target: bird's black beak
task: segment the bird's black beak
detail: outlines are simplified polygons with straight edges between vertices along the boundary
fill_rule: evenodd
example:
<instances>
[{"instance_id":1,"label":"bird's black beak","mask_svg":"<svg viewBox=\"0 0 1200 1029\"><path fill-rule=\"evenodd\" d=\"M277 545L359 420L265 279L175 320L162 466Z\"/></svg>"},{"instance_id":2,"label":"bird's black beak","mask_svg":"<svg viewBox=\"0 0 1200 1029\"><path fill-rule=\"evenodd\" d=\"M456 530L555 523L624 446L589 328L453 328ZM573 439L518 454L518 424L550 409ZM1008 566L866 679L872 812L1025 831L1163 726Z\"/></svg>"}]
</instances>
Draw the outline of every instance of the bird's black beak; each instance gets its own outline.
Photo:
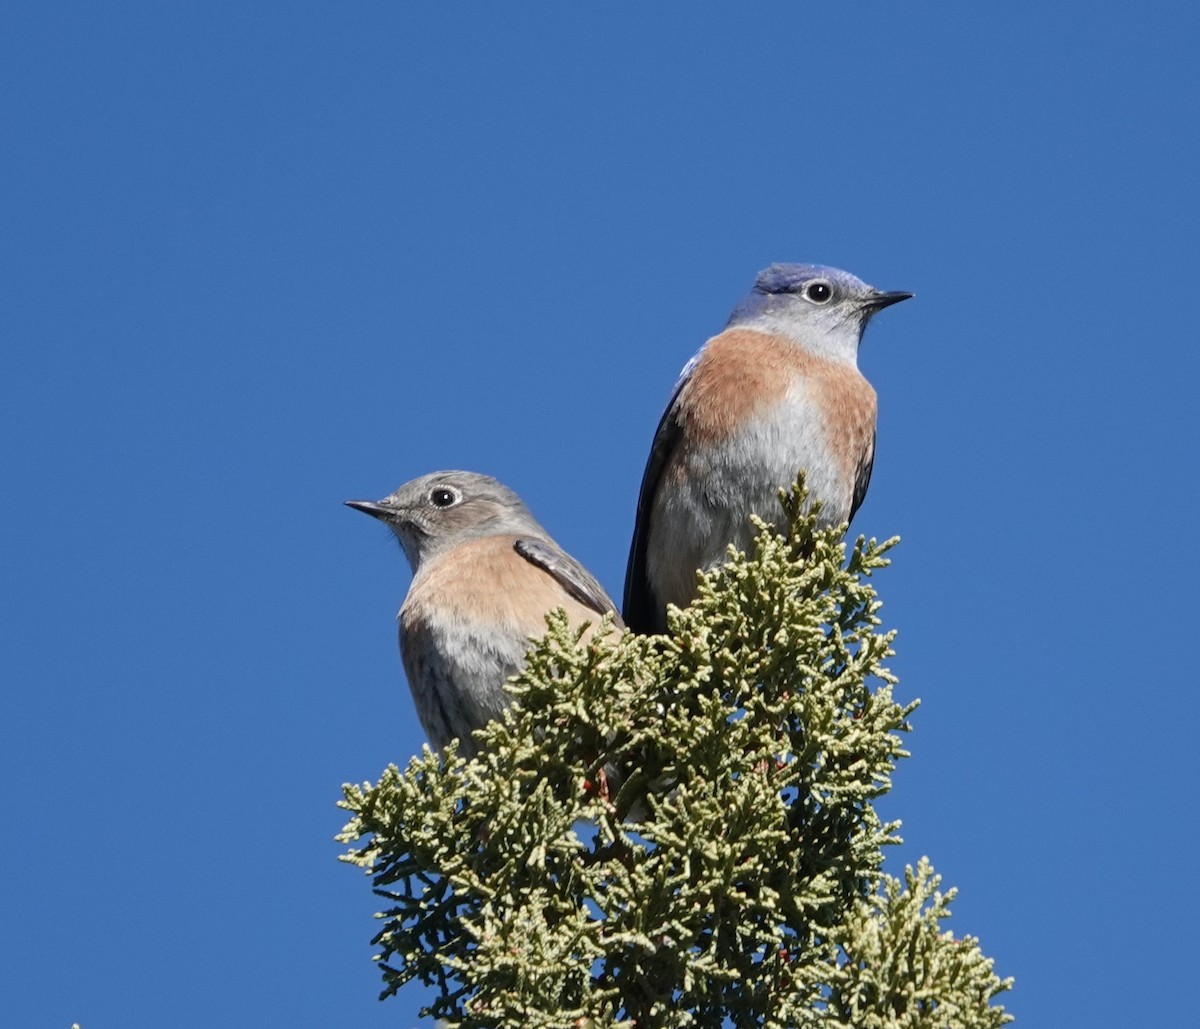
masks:
<instances>
[{"instance_id":1,"label":"bird's black beak","mask_svg":"<svg viewBox=\"0 0 1200 1029\"><path fill-rule=\"evenodd\" d=\"M389 508L377 502L357 500L344 501L345 505L379 519L386 519L393 513Z\"/></svg>"},{"instance_id":2,"label":"bird's black beak","mask_svg":"<svg viewBox=\"0 0 1200 1029\"><path fill-rule=\"evenodd\" d=\"M905 300L912 298L915 294L903 291L875 291L867 298L865 306L873 313Z\"/></svg>"}]
</instances>

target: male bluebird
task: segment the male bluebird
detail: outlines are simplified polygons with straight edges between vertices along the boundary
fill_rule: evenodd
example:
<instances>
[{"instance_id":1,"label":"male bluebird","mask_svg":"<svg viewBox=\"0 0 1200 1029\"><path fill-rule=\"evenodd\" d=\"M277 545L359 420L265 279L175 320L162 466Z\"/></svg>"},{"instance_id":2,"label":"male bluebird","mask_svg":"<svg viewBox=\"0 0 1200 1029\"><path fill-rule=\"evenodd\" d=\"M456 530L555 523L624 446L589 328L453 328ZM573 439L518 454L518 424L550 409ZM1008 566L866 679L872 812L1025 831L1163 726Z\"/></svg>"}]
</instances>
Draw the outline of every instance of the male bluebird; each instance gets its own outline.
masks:
<instances>
[{"instance_id":1,"label":"male bluebird","mask_svg":"<svg viewBox=\"0 0 1200 1029\"><path fill-rule=\"evenodd\" d=\"M857 353L866 324L877 311L913 296L907 292L881 292L842 270L808 264L776 264L760 272L750 293L735 308L724 331L709 340L685 366L657 430L642 483L625 585L624 618L633 632L663 632L667 603L686 606L695 595L697 571L720 564L730 543L747 550L753 538L752 513L770 522L778 512L777 489L791 484L803 468L811 497L821 501L821 525L848 523L865 497L872 468L876 426L876 394L857 368Z\"/></svg>"},{"instance_id":2,"label":"male bluebird","mask_svg":"<svg viewBox=\"0 0 1200 1029\"><path fill-rule=\"evenodd\" d=\"M573 624L599 623L603 614L612 613L615 625L624 628L615 605L594 577L552 540L515 493L491 477L464 471L442 471L414 479L379 501L346 501L347 505L384 521L397 536L412 568L413 580L399 614L399 641L402 661L420 721L435 749L458 737L462 756L471 757L478 749L471 733L500 715L512 699L503 687L507 678L521 669L530 638L546 632L545 613L563 607Z\"/></svg>"}]
</instances>

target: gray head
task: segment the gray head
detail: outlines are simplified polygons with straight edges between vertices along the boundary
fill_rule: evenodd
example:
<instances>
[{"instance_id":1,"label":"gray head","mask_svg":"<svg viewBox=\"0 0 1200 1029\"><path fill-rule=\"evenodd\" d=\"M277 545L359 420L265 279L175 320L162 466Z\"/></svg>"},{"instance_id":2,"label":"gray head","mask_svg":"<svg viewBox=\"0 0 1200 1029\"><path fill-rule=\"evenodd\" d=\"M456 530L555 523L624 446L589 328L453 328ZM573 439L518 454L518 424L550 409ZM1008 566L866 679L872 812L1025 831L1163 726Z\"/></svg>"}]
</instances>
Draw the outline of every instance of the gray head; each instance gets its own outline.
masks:
<instances>
[{"instance_id":1,"label":"gray head","mask_svg":"<svg viewBox=\"0 0 1200 1029\"><path fill-rule=\"evenodd\" d=\"M727 326L751 328L783 335L823 356L856 364L859 343L868 321L879 310L914 296L907 292L878 290L849 273L835 268L808 264L774 264L758 274L753 289L734 309Z\"/></svg>"},{"instance_id":2,"label":"gray head","mask_svg":"<svg viewBox=\"0 0 1200 1029\"><path fill-rule=\"evenodd\" d=\"M489 476L465 471L441 471L413 479L379 501L347 501L346 505L384 521L398 537L415 575L422 563L457 545L493 535L520 534L548 537L517 494Z\"/></svg>"}]
</instances>

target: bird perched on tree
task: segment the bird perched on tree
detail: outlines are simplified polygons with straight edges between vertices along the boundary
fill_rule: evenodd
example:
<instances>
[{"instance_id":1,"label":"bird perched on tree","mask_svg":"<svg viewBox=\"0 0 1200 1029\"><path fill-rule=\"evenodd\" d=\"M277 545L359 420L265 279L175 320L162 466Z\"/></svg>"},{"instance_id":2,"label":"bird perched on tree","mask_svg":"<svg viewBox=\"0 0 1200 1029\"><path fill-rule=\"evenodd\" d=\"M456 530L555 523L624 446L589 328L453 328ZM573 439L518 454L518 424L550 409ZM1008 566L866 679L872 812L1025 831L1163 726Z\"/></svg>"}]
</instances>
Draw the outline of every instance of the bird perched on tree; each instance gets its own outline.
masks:
<instances>
[{"instance_id":1,"label":"bird perched on tree","mask_svg":"<svg viewBox=\"0 0 1200 1029\"><path fill-rule=\"evenodd\" d=\"M821 525L847 523L864 500L875 451L876 394L857 367L858 348L867 323L881 309L911 297L912 293L878 291L847 272L817 265L777 263L760 272L750 293L736 306L724 331L707 342L684 368L655 434L641 488L625 584L624 617L631 630L644 633L665 630L667 603L686 606L696 593L696 572L720 564L730 543L747 550L753 538L751 513L772 522L779 513L777 489L791 485L803 469L811 498L821 501Z\"/></svg>"},{"instance_id":2,"label":"bird perched on tree","mask_svg":"<svg viewBox=\"0 0 1200 1029\"><path fill-rule=\"evenodd\" d=\"M435 749L458 737L462 756L472 756L478 749L471 733L502 714L512 698L503 688L505 681L521 669L530 639L546 632L545 614L562 607L574 626L586 621L598 625L603 615L611 613L616 626L624 628L615 605L594 577L551 539L517 494L489 476L463 471L443 471L414 479L379 501L346 501L347 505L383 521L397 537L412 567L413 579L398 617L401 658L421 724Z\"/></svg>"}]
</instances>

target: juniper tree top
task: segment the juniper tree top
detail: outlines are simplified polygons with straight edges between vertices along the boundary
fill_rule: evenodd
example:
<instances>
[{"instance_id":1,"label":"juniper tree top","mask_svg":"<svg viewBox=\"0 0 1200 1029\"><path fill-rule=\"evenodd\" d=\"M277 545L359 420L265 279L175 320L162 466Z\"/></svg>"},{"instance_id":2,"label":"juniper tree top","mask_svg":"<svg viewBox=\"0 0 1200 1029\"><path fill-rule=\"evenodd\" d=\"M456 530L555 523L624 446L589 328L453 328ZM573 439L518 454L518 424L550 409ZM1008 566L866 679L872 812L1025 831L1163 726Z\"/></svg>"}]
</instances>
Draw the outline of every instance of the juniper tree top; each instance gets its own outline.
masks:
<instances>
[{"instance_id":1,"label":"juniper tree top","mask_svg":"<svg viewBox=\"0 0 1200 1029\"><path fill-rule=\"evenodd\" d=\"M895 825L881 822L873 802L888 789L913 705L899 704L886 666L894 633L882 630L871 575L886 564L891 543L859 540L847 549L837 528L820 529L795 492L785 500L787 531L760 530L753 550L704 577L693 606L672 613L667 636L595 635L585 640L557 613L512 687L520 702L479 734L483 750L469 760L427 750L402 772L390 766L375 785L345 787L347 859L366 869L387 906L376 938L386 997L414 978L439 991L427 1012L457 1026L698 1026L995 1027L1010 1019L993 999L1008 988L971 937L955 937L939 927L952 898L924 858L899 881L883 872L883 847L898 842Z\"/></svg>"}]
</instances>

